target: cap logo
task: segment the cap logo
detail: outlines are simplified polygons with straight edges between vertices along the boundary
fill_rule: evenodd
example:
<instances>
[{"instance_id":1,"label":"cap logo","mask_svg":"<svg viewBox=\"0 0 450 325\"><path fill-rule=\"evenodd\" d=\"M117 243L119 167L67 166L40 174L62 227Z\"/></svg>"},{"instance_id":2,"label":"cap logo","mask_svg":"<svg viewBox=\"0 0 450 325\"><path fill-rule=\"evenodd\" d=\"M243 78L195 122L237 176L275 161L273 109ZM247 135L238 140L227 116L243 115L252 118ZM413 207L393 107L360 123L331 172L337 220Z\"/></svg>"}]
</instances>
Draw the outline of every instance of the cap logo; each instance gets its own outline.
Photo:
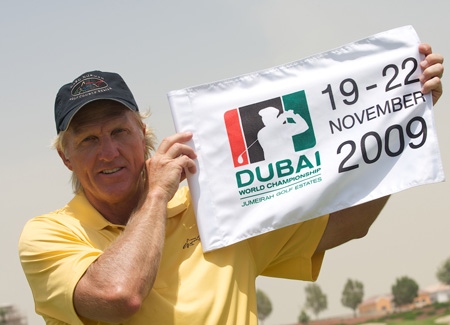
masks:
<instances>
[{"instance_id":1,"label":"cap logo","mask_svg":"<svg viewBox=\"0 0 450 325\"><path fill-rule=\"evenodd\" d=\"M72 96L76 96L93 91L108 87L108 85L105 81L98 78L89 78L83 80L79 82L73 87L71 92Z\"/></svg>"}]
</instances>

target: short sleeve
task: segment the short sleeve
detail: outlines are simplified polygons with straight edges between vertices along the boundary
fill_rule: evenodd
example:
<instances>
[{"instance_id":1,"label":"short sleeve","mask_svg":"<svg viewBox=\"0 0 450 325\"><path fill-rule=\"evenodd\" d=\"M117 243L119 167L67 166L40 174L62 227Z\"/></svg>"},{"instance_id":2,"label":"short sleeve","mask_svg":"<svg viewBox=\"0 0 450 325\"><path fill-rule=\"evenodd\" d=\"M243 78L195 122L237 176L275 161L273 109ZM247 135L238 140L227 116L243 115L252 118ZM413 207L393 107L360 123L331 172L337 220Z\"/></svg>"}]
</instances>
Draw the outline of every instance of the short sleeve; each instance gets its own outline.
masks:
<instances>
[{"instance_id":1,"label":"short sleeve","mask_svg":"<svg viewBox=\"0 0 450 325\"><path fill-rule=\"evenodd\" d=\"M259 275L308 281L315 281L318 277L325 253L315 254L315 251L321 239L328 221L328 214L320 217L276 230L253 238L249 240L249 244L256 263Z\"/></svg>"},{"instance_id":2,"label":"short sleeve","mask_svg":"<svg viewBox=\"0 0 450 325\"><path fill-rule=\"evenodd\" d=\"M53 321L49 317L71 324L84 324L79 318L73 306L73 294L76 284L89 266L101 255L102 251L93 247L82 235L72 228L65 225L55 218L38 217L31 220L25 225L19 240L19 255L22 266L32 291L35 302L36 312L41 315L48 321Z\"/></svg>"}]
</instances>

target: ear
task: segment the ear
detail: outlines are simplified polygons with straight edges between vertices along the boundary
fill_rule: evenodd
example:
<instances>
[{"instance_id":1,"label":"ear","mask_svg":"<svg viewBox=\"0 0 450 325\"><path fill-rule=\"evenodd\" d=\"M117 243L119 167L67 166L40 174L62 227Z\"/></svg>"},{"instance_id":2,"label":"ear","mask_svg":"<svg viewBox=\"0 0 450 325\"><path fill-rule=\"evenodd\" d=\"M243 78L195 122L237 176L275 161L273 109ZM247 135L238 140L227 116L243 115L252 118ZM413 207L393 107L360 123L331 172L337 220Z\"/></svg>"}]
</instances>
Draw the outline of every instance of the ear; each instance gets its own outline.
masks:
<instances>
[{"instance_id":1,"label":"ear","mask_svg":"<svg viewBox=\"0 0 450 325\"><path fill-rule=\"evenodd\" d=\"M58 153L66 167L70 170L73 171L73 169L70 161L60 149L57 149Z\"/></svg>"}]
</instances>

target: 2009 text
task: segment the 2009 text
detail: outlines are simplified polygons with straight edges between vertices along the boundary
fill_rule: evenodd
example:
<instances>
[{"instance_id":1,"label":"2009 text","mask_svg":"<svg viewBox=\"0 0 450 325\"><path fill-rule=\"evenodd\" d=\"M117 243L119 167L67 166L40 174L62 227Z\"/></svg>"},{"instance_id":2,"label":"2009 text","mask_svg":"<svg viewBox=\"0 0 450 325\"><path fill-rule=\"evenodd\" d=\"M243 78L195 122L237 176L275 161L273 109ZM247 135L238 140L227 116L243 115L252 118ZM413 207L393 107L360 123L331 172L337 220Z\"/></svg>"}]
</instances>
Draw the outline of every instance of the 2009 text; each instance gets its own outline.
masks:
<instances>
[{"instance_id":1,"label":"2009 text","mask_svg":"<svg viewBox=\"0 0 450 325\"><path fill-rule=\"evenodd\" d=\"M407 148L404 131L401 125L395 124L386 129L384 137L384 146L382 138L377 132L371 131L366 133L362 136L360 141L361 155L365 164L372 164L378 161L383 153L383 149L387 156L392 157L398 157ZM407 145L412 149L417 149L421 147L426 143L427 135L427 126L425 121L421 116L416 116L407 123L405 131L408 138L412 140L420 139L416 142L411 140ZM337 149L337 154L340 155L345 147L349 147L350 150L339 165L338 172L341 173L350 171L359 167L358 163L347 164L356 152L357 148L357 144L351 139L340 144ZM368 145L372 142L372 146ZM369 146L372 150L368 150Z\"/></svg>"}]
</instances>

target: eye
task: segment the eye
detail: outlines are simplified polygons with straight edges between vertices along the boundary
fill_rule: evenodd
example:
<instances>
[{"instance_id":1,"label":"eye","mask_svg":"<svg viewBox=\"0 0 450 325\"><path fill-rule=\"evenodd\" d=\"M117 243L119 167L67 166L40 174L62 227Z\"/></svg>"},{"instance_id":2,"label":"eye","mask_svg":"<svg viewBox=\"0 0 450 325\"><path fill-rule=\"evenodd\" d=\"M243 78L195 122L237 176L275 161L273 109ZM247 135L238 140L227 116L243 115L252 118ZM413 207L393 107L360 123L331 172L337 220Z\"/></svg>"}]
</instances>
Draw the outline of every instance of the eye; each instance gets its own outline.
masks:
<instances>
[{"instance_id":1,"label":"eye","mask_svg":"<svg viewBox=\"0 0 450 325\"><path fill-rule=\"evenodd\" d=\"M90 142L95 140L97 138L94 136L88 136L84 138L83 138L82 142L85 143Z\"/></svg>"},{"instance_id":2,"label":"eye","mask_svg":"<svg viewBox=\"0 0 450 325\"><path fill-rule=\"evenodd\" d=\"M126 132L127 132L127 130L122 128L118 128L116 129L112 132L115 136L116 135L122 134Z\"/></svg>"}]
</instances>

